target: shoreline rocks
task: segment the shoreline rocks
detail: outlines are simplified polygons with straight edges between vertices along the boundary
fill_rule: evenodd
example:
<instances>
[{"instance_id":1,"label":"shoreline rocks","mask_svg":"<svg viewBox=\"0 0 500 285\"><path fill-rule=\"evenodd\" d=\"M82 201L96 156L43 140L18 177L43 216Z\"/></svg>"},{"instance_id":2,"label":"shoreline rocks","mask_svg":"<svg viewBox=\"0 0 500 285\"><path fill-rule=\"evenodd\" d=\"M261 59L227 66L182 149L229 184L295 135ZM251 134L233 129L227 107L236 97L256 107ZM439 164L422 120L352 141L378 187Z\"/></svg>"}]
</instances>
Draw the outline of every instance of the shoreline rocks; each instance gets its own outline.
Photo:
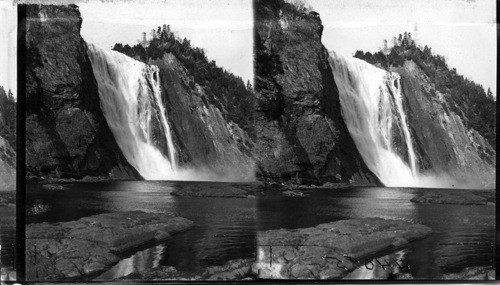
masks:
<instances>
[{"instance_id":1,"label":"shoreline rocks","mask_svg":"<svg viewBox=\"0 0 500 285\"><path fill-rule=\"evenodd\" d=\"M172 235L186 230L193 226L193 222L184 218L178 217L173 218L163 217L163 214L146 213L138 211L130 212L107 213L83 218L75 221L52 224L46 223L32 224L26 225L26 248L27 280L60 280L79 279L103 272L120 260L118 255L126 253L148 245L162 242L168 240Z\"/></svg>"},{"instance_id":2,"label":"shoreline rocks","mask_svg":"<svg viewBox=\"0 0 500 285\"><path fill-rule=\"evenodd\" d=\"M434 204L446 204L469 205L486 205L495 203L495 190L422 190L417 197L412 198L411 201L415 203Z\"/></svg>"},{"instance_id":3,"label":"shoreline rocks","mask_svg":"<svg viewBox=\"0 0 500 285\"><path fill-rule=\"evenodd\" d=\"M176 185L177 188L171 192L171 195L181 197L195 197L238 198L250 198L254 197L255 192L259 191L258 187L253 186L249 183L248 187L245 185L229 183L215 183L203 184L205 183L196 184L192 183L188 184L179 183L179 185Z\"/></svg>"}]
</instances>

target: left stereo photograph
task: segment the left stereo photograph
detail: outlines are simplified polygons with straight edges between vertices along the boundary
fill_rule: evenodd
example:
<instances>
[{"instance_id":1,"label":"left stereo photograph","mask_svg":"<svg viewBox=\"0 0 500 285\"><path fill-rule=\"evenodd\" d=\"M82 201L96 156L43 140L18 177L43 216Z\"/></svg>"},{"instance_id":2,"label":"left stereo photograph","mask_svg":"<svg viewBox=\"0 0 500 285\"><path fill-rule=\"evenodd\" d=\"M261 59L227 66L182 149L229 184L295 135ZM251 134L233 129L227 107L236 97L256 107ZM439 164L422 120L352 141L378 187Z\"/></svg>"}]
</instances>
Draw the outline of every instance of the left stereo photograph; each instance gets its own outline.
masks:
<instances>
[{"instance_id":1,"label":"left stereo photograph","mask_svg":"<svg viewBox=\"0 0 500 285\"><path fill-rule=\"evenodd\" d=\"M249 154L253 87L253 14L251 1L185 1L92 2L61 5L20 4L26 11L25 31L26 131L25 136L26 168L25 280L30 281L73 281L150 280L162 272L161 279L213 279L244 252L249 259L253 256L255 214L252 209L255 199L221 200L214 205L183 197L176 198L206 185L214 189L226 188L230 196L248 192L239 189L255 181L253 157ZM239 222L245 230L232 233Z\"/></svg>"}]
</instances>

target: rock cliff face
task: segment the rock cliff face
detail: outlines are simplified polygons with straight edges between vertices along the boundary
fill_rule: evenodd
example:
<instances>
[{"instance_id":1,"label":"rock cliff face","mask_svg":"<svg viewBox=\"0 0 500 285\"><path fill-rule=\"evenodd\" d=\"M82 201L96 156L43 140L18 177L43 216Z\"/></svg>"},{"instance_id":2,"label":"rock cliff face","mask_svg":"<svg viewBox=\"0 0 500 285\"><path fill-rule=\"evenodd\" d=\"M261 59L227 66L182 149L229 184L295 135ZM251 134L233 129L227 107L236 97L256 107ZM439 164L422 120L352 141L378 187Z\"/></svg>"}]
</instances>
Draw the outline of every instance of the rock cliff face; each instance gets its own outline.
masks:
<instances>
[{"instance_id":1,"label":"rock cliff face","mask_svg":"<svg viewBox=\"0 0 500 285\"><path fill-rule=\"evenodd\" d=\"M298 8L281 0L259 1L255 4L255 89L259 93L256 126L257 137L255 150L259 177L277 180L293 180L297 183L351 182L361 184L380 184L378 180L363 162L342 118L338 92L328 60L328 54L321 42L323 26L317 13Z\"/></svg>"},{"instance_id":2,"label":"rock cliff face","mask_svg":"<svg viewBox=\"0 0 500 285\"><path fill-rule=\"evenodd\" d=\"M253 143L247 134L236 124L223 118L223 111L210 103L202 87L195 83L193 78L178 59L173 54L167 54L160 60L155 60L150 63L160 67L160 81L162 85L162 96L166 103L166 108L173 131L173 138L177 150L179 163L181 167L192 169L212 180L242 181L254 179L254 163L251 151Z\"/></svg>"},{"instance_id":3,"label":"rock cliff face","mask_svg":"<svg viewBox=\"0 0 500 285\"><path fill-rule=\"evenodd\" d=\"M141 176L132 168L122 155L109 129L100 107L96 81L86 51L87 47L80 34L82 20L77 6L27 5L26 46L27 50L26 63L26 160L28 176L45 177L80 178L87 176L108 176L115 179L135 179Z\"/></svg>"},{"instance_id":4,"label":"rock cliff face","mask_svg":"<svg viewBox=\"0 0 500 285\"><path fill-rule=\"evenodd\" d=\"M406 61L403 66L390 69L401 74L401 83L404 96L404 103L413 139L415 143L419 164L420 171L426 173L446 174L457 182L457 186L477 188L482 187L494 187L495 181L496 152L486 139L473 129L467 129L462 120L457 114L451 111L445 96L451 96L437 91L434 85L419 67L412 61Z\"/></svg>"}]
</instances>

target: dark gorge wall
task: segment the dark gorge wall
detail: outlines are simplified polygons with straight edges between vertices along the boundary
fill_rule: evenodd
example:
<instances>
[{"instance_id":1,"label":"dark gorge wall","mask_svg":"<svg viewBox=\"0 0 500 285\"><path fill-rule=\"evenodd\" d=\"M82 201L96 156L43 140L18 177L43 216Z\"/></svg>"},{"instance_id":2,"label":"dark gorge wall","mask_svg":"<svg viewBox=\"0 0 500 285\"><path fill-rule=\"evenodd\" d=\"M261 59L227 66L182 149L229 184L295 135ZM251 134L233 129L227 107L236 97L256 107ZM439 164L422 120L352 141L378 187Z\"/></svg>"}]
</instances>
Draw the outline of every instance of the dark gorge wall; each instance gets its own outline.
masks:
<instances>
[{"instance_id":1,"label":"dark gorge wall","mask_svg":"<svg viewBox=\"0 0 500 285\"><path fill-rule=\"evenodd\" d=\"M261 179L284 180L292 180L296 183L309 184L321 184L325 182L348 182L360 184L380 184L378 180L363 162L342 118L338 91L328 61L328 54L321 42L323 27L318 14L312 11L296 7L281 0L255 2L255 88L258 94L258 107L256 117L256 146L254 150L257 159L258 175Z\"/></svg>"},{"instance_id":2,"label":"dark gorge wall","mask_svg":"<svg viewBox=\"0 0 500 285\"><path fill-rule=\"evenodd\" d=\"M86 51L87 47L80 35L82 20L77 6L27 5L26 44L27 51L26 60L26 163L28 176L43 177L79 178L86 176L104 176L116 179L136 179L141 177L129 164L123 156L112 135L100 108L96 81Z\"/></svg>"}]
</instances>

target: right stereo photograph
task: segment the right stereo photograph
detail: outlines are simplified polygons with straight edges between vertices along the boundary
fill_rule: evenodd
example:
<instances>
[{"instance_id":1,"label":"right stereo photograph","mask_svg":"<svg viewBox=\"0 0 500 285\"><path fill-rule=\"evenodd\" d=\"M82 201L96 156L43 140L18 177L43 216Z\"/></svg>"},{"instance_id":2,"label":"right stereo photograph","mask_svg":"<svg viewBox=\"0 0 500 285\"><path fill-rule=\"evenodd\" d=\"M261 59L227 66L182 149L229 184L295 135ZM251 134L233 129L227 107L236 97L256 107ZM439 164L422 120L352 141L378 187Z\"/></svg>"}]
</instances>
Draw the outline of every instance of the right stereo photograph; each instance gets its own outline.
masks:
<instances>
[{"instance_id":1,"label":"right stereo photograph","mask_svg":"<svg viewBox=\"0 0 500 285\"><path fill-rule=\"evenodd\" d=\"M258 278L274 279L490 280L495 278L495 195L496 149L496 22L494 1L312 1L255 0L254 4L255 90L257 101L255 114L257 175L270 187L283 190L281 200L257 199L258 224L256 260L252 268Z\"/></svg>"}]
</instances>

